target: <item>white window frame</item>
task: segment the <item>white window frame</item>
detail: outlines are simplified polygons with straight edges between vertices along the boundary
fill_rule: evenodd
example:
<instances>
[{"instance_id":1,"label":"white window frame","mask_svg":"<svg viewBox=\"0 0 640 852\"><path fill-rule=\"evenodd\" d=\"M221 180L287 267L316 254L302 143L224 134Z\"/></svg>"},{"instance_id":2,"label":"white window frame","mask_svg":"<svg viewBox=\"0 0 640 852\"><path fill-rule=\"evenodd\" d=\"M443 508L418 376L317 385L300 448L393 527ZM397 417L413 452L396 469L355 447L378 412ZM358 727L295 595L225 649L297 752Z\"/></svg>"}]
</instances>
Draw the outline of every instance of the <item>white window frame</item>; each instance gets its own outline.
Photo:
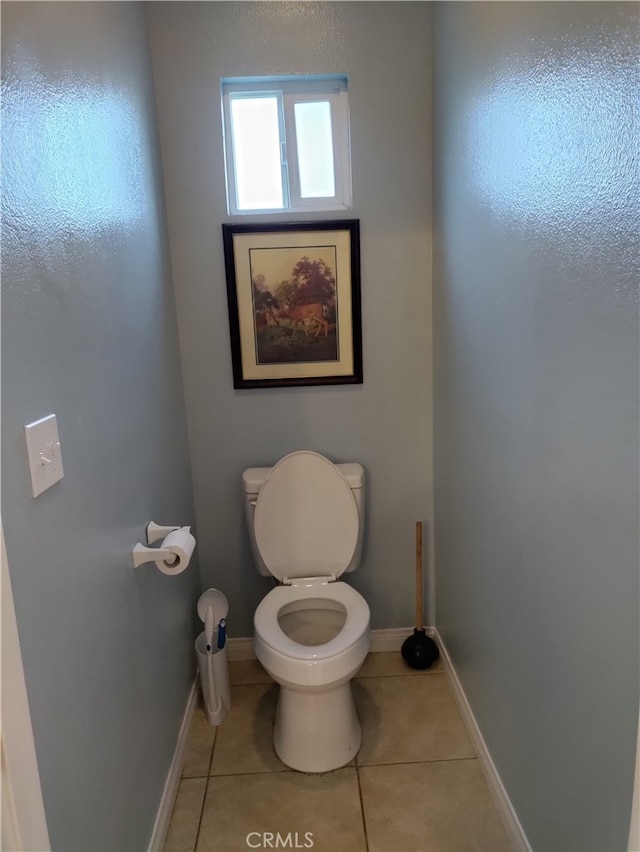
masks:
<instances>
[{"instance_id":1,"label":"white window frame","mask_svg":"<svg viewBox=\"0 0 640 852\"><path fill-rule=\"evenodd\" d=\"M350 153L349 114L346 76L322 78L304 76L295 78L228 78L221 81L224 140L224 148L228 211L230 215L297 212L330 211L350 209L352 204ZM237 193L233 147L230 99L255 96L274 97L278 100L281 152L283 206L277 208L239 209L237 205ZM297 103L315 102L319 100L328 101L331 109L335 194L330 197L301 197L300 190L294 110Z\"/></svg>"}]
</instances>

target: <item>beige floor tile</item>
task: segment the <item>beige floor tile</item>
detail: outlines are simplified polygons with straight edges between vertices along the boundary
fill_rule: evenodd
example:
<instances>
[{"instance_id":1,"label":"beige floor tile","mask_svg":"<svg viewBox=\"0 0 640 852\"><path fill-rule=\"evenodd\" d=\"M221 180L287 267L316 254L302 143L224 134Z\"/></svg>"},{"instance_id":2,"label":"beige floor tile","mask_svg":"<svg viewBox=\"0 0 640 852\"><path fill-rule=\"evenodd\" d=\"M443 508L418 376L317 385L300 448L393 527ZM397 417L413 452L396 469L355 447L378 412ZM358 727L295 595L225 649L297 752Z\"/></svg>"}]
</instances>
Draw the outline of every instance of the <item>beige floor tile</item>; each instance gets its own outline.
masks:
<instances>
[{"instance_id":1,"label":"beige floor tile","mask_svg":"<svg viewBox=\"0 0 640 852\"><path fill-rule=\"evenodd\" d=\"M258 660L253 659L251 660L245 660L231 661L229 665L230 681L232 685L239 684L273 683L272 679L263 668Z\"/></svg>"},{"instance_id":2,"label":"beige floor tile","mask_svg":"<svg viewBox=\"0 0 640 852\"><path fill-rule=\"evenodd\" d=\"M369 848L373 852L506 852L513 849L495 807L478 761L473 759L413 764L362 767L359 771Z\"/></svg>"},{"instance_id":3,"label":"beige floor tile","mask_svg":"<svg viewBox=\"0 0 640 852\"><path fill-rule=\"evenodd\" d=\"M238 685L232 687L232 706L227 716L218 729L210 771L211 775L283 771L288 768L276 757L273 745L273 725L278 695L278 686L273 683L268 684Z\"/></svg>"},{"instance_id":4,"label":"beige floor tile","mask_svg":"<svg viewBox=\"0 0 640 852\"><path fill-rule=\"evenodd\" d=\"M370 653L355 677L360 678L402 675L416 675L421 676L444 671L442 660L438 659L430 668L422 670L411 669L401 657L400 651L394 652L382 652Z\"/></svg>"},{"instance_id":5,"label":"beige floor tile","mask_svg":"<svg viewBox=\"0 0 640 852\"><path fill-rule=\"evenodd\" d=\"M207 778L188 778L180 781L176 800L163 852L194 852L207 781Z\"/></svg>"},{"instance_id":6,"label":"beige floor tile","mask_svg":"<svg viewBox=\"0 0 640 852\"><path fill-rule=\"evenodd\" d=\"M355 768L345 768L326 774L312 775L290 772L210 778L196 852L231 852L249 849L251 844L261 843L260 848L305 848L305 843L316 852L364 852L366 847ZM263 832L270 832L274 837L268 844L263 841ZM289 842L276 846L278 832L284 842L289 834ZM248 839L249 832L257 832Z\"/></svg>"},{"instance_id":7,"label":"beige floor tile","mask_svg":"<svg viewBox=\"0 0 640 852\"><path fill-rule=\"evenodd\" d=\"M363 726L363 742L357 758L358 765L463 758L475 757L472 745L459 713L446 675L434 673L428 677L405 676L363 679L354 681L352 686L358 714Z\"/></svg>"},{"instance_id":8,"label":"beige floor tile","mask_svg":"<svg viewBox=\"0 0 640 852\"><path fill-rule=\"evenodd\" d=\"M204 777L208 775L214 741L216 736L216 728L209 725L204 707L200 700L194 713L182 775L183 778L198 777Z\"/></svg>"}]
</instances>

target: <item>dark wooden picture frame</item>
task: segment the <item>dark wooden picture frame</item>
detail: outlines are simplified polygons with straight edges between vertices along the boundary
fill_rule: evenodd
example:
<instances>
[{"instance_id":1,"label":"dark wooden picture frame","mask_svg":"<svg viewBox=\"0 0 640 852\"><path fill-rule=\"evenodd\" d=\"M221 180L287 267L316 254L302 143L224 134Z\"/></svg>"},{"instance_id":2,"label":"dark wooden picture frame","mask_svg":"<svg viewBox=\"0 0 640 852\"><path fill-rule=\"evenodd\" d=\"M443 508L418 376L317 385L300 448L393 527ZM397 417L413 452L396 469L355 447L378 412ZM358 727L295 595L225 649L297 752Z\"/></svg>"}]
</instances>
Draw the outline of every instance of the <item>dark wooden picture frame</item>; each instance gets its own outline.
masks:
<instances>
[{"instance_id":1,"label":"dark wooden picture frame","mask_svg":"<svg viewBox=\"0 0 640 852\"><path fill-rule=\"evenodd\" d=\"M234 387L238 389L363 383L362 353L359 220L334 220L317 222L253 224L222 224L224 247Z\"/></svg>"}]
</instances>

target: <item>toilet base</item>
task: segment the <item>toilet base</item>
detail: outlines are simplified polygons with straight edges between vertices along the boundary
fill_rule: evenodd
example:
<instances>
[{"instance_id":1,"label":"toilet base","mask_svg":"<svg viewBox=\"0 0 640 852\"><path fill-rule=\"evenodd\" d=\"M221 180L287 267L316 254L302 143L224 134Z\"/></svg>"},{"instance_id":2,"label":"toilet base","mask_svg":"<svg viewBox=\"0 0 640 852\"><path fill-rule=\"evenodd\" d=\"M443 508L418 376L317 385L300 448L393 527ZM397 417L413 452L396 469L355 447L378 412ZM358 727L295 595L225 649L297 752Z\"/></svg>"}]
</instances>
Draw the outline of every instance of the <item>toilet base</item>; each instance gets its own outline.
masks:
<instances>
[{"instance_id":1,"label":"toilet base","mask_svg":"<svg viewBox=\"0 0 640 852\"><path fill-rule=\"evenodd\" d=\"M362 739L362 729L356 713L349 681L327 692L318 693L298 692L281 685L274 728L274 747L279 758L292 769L309 773L318 773L330 771L346 765L354 758L360 747Z\"/></svg>"}]
</instances>

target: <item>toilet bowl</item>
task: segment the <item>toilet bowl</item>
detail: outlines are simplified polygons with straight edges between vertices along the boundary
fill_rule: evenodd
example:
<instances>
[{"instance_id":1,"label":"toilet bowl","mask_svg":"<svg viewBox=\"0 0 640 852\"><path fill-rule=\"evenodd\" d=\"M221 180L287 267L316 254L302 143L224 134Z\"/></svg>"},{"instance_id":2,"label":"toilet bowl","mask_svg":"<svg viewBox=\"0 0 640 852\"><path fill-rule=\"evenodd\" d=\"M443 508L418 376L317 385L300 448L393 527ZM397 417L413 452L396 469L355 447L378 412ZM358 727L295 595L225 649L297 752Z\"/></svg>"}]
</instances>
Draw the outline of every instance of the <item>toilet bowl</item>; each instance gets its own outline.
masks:
<instances>
[{"instance_id":1,"label":"toilet bowl","mask_svg":"<svg viewBox=\"0 0 640 852\"><path fill-rule=\"evenodd\" d=\"M361 594L337 577L355 569L360 559L364 507L363 492L364 471L359 464L336 465L318 454L302 450L285 457L272 468L253 468L244 472L247 520L254 554L260 573L270 573L282 583L269 592L259 605L254 616L254 645L257 658L280 687L274 730L274 747L281 760L291 768L306 772L325 772L347 764L359 750L362 735L349 683L362 664L370 648L370 609Z\"/></svg>"}]
</instances>

